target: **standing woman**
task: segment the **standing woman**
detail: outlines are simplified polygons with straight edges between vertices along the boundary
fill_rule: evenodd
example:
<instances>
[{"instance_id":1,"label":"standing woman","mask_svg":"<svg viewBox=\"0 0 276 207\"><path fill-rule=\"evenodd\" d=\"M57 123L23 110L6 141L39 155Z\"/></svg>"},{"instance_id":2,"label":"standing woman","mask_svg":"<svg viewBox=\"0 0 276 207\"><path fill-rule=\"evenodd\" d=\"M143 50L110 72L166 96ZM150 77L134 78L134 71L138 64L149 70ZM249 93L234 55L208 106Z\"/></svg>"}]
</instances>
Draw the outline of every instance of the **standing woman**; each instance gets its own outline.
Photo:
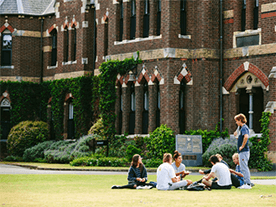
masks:
<instances>
[{"instance_id":1,"label":"standing woman","mask_svg":"<svg viewBox=\"0 0 276 207\"><path fill-rule=\"evenodd\" d=\"M152 185L146 183L147 181L147 172L145 166L143 165L141 156L139 154L135 154L132 159L131 165L129 169L128 174L127 181L128 179L128 185L121 186L113 185L111 189L121 189L125 188L132 189L136 189L137 185L138 186Z\"/></svg>"},{"instance_id":2,"label":"standing woman","mask_svg":"<svg viewBox=\"0 0 276 207\"><path fill-rule=\"evenodd\" d=\"M172 166L175 172L176 176L180 176L182 180L185 176L189 174L189 172L185 172L185 166L182 162L182 158L181 153L180 154L177 150L175 151L174 152L174 156L173 154L174 163L173 161Z\"/></svg>"},{"instance_id":3,"label":"standing woman","mask_svg":"<svg viewBox=\"0 0 276 207\"><path fill-rule=\"evenodd\" d=\"M236 123L240 128L240 131L239 136L237 132L237 130L234 134L234 136L238 136L237 149L239 156L240 169L242 173L244 176L244 188L249 189L251 188L250 171L248 165L249 160L250 156L250 151L248 143L249 141L249 134L250 132L248 126L246 125L247 121L247 120L244 114L239 114L235 116L234 119Z\"/></svg>"}]
</instances>

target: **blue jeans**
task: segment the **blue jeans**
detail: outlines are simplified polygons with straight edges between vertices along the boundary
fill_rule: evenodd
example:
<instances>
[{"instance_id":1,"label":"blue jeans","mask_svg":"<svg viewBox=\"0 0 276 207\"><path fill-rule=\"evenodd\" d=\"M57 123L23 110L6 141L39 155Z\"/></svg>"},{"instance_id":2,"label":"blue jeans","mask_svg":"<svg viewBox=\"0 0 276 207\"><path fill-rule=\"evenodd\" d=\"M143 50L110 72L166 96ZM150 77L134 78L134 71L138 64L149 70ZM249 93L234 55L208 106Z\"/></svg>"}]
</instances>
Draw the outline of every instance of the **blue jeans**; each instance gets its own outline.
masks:
<instances>
[{"instance_id":1,"label":"blue jeans","mask_svg":"<svg viewBox=\"0 0 276 207\"><path fill-rule=\"evenodd\" d=\"M250 175L250 171L248 165L248 163L250 155L250 151L247 151L243 152L239 152L239 160L241 173L244 175L244 183L249 184L251 184Z\"/></svg>"}]
</instances>

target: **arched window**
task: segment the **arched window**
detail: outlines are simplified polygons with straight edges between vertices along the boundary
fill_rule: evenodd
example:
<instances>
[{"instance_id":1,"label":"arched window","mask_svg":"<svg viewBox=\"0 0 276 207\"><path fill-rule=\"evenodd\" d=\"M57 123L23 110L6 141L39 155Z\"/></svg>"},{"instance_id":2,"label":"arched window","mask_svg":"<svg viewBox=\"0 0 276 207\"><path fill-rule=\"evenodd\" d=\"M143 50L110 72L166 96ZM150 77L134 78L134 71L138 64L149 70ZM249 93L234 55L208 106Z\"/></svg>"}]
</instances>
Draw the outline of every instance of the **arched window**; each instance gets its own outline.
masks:
<instances>
[{"instance_id":1,"label":"arched window","mask_svg":"<svg viewBox=\"0 0 276 207\"><path fill-rule=\"evenodd\" d=\"M180 132L182 135L185 131L185 89L186 83L184 79L181 82L180 86L179 97L179 124Z\"/></svg>"},{"instance_id":2,"label":"arched window","mask_svg":"<svg viewBox=\"0 0 276 207\"><path fill-rule=\"evenodd\" d=\"M253 13L254 18L253 23L254 24L253 27L254 30L258 29L258 18L259 4L259 0L255 0L254 15Z\"/></svg>"},{"instance_id":3,"label":"arched window","mask_svg":"<svg viewBox=\"0 0 276 207\"><path fill-rule=\"evenodd\" d=\"M264 98L263 89L264 87L261 81L253 74L249 72L247 72L238 80L234 87L238 88L238 89L236 94L239 96L238 101L238 113L243 113L247 118L247 124L255 133L259 133L261 130L261 126L259 120L261 119L262 113L264 109Z\"/></svg>"},{"instance_id":4,"label":"arched window","mask_svg":"<svg viewBox=\"0 0 276 207\"><path fill-rule=\"evenodd\" d=\"M243 0L242 5L241 20L241 31L245 31L246 19L246 0Z\"/></svg>"},{"instance_id":5,"label":"arched window","mask_svg":"<svg viewBox=\"0 0 276 207\"><path fill-rule=\"evenodd\" d=\"M180 10L180 21L181 35L186 35L187 20L186 19L186 9L187 11L186 4L186 0L181 0L180 3L181 1Z\"/></svg>"},{"instance_id":6,"label":"arched window","mask_svg":"<svg viewBox=\"0 0 276 207\"><path fill-rule=\"evenodd\" d=\"M149 8L149 0L144 0L144 17L143 21L144 19L143 24L143 37L148 37L149 35L149 23L150 15L149 11L150 13Z\"/></svg>"},{"instance_id":7,"label":"arched window","mask_svg":"<svg viewBox=\"0 0 276 207\"><path fill-rule=\"evenodd\" d=\"M149 116L148 118L149 114L149 99L148 88L148 84L146 81L143 85L143 106L142 123L142 133L144 134L148 134L148 128Z\"/></svg>"},{"instance_id":8,"label":"arched window","mask_svg":"<svg viewBox=\"0 0 276 207\"><path fill-rule=\"evenodd\" d=\"M109 34L108 23L108 18L107 18L105 23L104 26L104 55L105 57L108 53L108 38Z\"/></svg>"},{"instance_id":9,"label":"arched window","mask_svg":"<svg viewBox=\"0 0 276 207\"><path fill-rule=\"evenodd\" d=\"M122 88L120 85L120 91L119 89L120 93L119 91L120 95L120 104L119 119L119 129L118 134L122 134L122 120L123 106L123 99L122 92Z\"/></svg>"},{"instance_id":10,"label":"arched window","mask_svg":"<svg viewBox=\"0 0 276 207\"><path fill-rule=\"evenodd\" d=\"M64 30L64 62L68 62L69 48L69 34L67 26Z\"/></svg>"},{"instance_id":11,"label":"arched window","mask_svg":"<svg viewBox=\"0 0 276 207\"><path fill-rule=\"evenodd\" d=\"M72 99L73 101L72 97L70 100L69 98L68 105L68 126L67 124L68 128L67 129L68 139L73 139L75 134L74 119L74 108L73 103Z\"/></svg>"},{"instance_id":12,"label":"arched window","mask_svg":"<svg viewBox=\"0 0 276 207\"><path fill-rule=\"evenodd\" d=\"M135 102L136 102L135 94L135 90L134 83L131 83L130 88L130 106L129 123L129 134L134 134L135 126L135 114L136 106Z\"/></svg>"},{"instance_id":13,"label":"arched window","mask_svg":"<svg viewBox=\"0 0 276 207\"><path fill-rule=\"evenodd\" d=\"M71 34L72 41L71 39L72 44L71 45L72 47L71 52L72 50L71 56L71 60L74 61L76 60L76 55L77 49L76 51L77 43L77 31L75 27L76 26L73 26L71 32L72 36Z\"/></svg>"},{"instance_id":14,"label":"arched window","mask_svg":"<svg viewBox=\"0 0 276 207\"><path fill-rule=\"evenodd\" d=\"M123 10L124 10L123 4L123 0L120 2L120 26L119 37L119 41L122 41L123 39L123 18L124 14Z\"/></svg>"},{"instance_id":15,"label":"arched window","mask_svg":"<svg viewBox=\"0 0 276 207\"><path fill-rule=\"evenodd\" d=\"M56 66L57 60L57 30L55 29L51 32L52 40L52 45L51 60L51 66Z\"/></svg>"},{"instance_id":16,"label":"arched window","mask_svg":"<svg viewBox=\"0 0 276 207\"><path fill-rule=\"evenodd\" d=\"M7 139L8 135L10 131L10 110L11 106L9 100L6 98L4 98L1 102L1 135L2 133L1 139Z\"/></svg>"},{"instance_id":17,"label":"arched window","mask_svg":"<svg viewBox=\"0 0 276 207\"><path fill-rule=\"evenodd\" d=\"M157 28L156 32L156 35L160 35L161 25L161 0L158 0L157 5L157 21L156 22L157 26L156 30Z\"/></svg>"},{"instance_id":18,"label":"arched window","mask_svg":"<svg viewBox=\"0 0 276 207\"><path fill-rule=\"evenodd\" d=\"M131 0L131 12L130 27L130 39L135 39L136 27L136 2L135 0Z\"/></svg>"},{"instance_id":19,"label":"arched window","mask_svg":"<svg viewBox=\"0 0 276 207\"><path fill-rule=\"evenodd\" d=\"M1 60L1 65L4 66L11 66L12 62L12 33L7 29L3 31L2 36L2 43Z\"/></svg>"},{"instance_id":20,"label":"arched window","mask_svg":"<svg viewBox=\"0 0 276 207\"><path fill-rule=\"evenodd\" d=\"M160 125L160 91L159 82L157 82L157 103L156 118L156 127L159 127Z\"/></svg>"}]
</instances>

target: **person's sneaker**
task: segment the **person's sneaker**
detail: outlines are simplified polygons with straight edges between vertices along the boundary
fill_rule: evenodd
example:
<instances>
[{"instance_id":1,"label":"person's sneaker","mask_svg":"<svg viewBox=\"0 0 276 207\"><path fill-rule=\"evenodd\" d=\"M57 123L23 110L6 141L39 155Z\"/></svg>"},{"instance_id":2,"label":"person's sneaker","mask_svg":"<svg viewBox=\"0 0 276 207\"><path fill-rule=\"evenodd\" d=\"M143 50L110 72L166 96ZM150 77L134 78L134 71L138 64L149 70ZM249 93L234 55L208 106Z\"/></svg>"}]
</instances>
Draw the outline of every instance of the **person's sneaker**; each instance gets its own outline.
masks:
<instances>
[{"instance_id":1,"label":"person's sneaker","mask_svg":"<svg viewBox=\"0 0 276 207\"><path fill-rule=\"evenodd\" d=\"M116 185L114 185L110 188L113 189L118 189L118 186Z\"/></svg>"},{"instance_id":2,"label":"person's sneaker","mask_svg":"<svg viewBox=\"0 0 276 207\"><path fill-rule=\"evenodd\" d=\"M256 185L253 183L250 184L252 188L253 187Z\"/></svg>"},{"instance_id":3,"label":"person's sneaker","mask_svg":"<svg viewBox=\"0 0 276 207\"><path fill-rule=\"evenodd\" d=\"M239 187L237 188L242 189L251 189L251 186L247 184L245 184Z\"/></svg>"}]
</instances>

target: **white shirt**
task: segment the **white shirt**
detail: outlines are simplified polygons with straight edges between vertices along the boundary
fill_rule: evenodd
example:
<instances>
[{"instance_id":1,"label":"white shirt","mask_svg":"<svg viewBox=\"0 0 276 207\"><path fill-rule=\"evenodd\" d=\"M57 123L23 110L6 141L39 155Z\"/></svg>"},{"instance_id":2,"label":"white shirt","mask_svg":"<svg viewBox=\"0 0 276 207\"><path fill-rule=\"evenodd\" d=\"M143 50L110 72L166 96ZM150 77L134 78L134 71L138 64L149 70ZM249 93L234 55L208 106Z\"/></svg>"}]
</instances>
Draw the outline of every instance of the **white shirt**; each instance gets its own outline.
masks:
<instances>
[{"instance_id":1,"label":"white shirt","mask_svg":"<svg viewBox=\"0 0 276 207\"><path fill-rule=\"evenodd\" d=\"M211 170L211 173L214 172L218 178L218 185L223 186L231 185L232 184L231 179L231 177L229 169L225 164L218 162L214 165L213 166Z\"/></svg>"},{"instance_id":2,"label":"white shirt","mask_svg":"<svg viewBox=\"0 0 276 207\"><path fill-rule=\"evenodd\" d=\"M180 172L185 171L185 165L181 163L180 162L180 166L178 168L176 165L174 161L171 166L174 168L175 173L179 173Z\"/></svg>"},{"instance_id":3,"label":"white shirt","mask_svg":"<svg viewBox=\"0 0 276 207\"><path fill-rule=\"evenodd\" d=\"M176 177L173 167L168 163L164 163L160 165L157 170L157 186L156 186L158 190L168 190L169 188L169 183L172 184L172 178Z\"/></svg>"}]
</instances>

